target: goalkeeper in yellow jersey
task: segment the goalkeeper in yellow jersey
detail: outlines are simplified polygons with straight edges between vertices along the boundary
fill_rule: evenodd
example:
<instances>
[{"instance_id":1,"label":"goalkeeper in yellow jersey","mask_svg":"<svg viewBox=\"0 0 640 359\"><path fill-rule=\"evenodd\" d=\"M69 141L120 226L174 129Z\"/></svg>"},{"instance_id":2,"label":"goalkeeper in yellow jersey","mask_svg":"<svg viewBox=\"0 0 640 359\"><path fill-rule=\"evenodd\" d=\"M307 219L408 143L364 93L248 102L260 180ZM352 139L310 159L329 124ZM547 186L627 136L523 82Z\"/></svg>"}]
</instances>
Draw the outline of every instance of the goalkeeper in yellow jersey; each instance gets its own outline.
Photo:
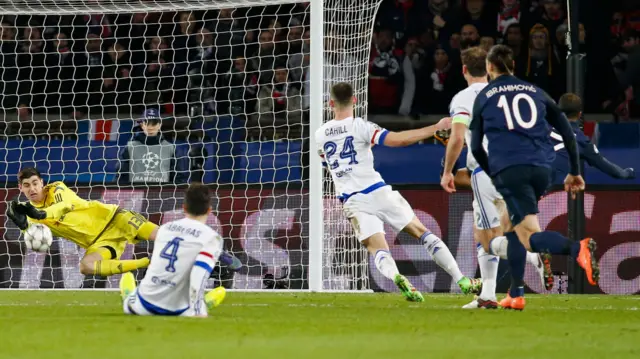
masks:
<instances>
[{"instance_id":1,"label":"goalkeeper in yellow jersey","mask_svg":"<svg viewBox=\"0 0 640 359\"><path fill-rule=\"evenodd\" d=\"M44 186L43 180L38 170L34 168L25 168L18 173L19 189L30 200L23 204L14 199L8 207L7 216L23 231L27 229L30 222L41 223L50 228L54 236L63 237L86 249L86 253L80 262L80 272L85 275L106 276L123 273L149 266L149 259L123 260L119 259L125 249L127 243L135 243L140 240L155 240L158 228L156 224L150 222L138 213L120 208L116 205L106 204L96 201L88 201L79 197L62 182L54 182Z\"/></svg>"}]
</instances>

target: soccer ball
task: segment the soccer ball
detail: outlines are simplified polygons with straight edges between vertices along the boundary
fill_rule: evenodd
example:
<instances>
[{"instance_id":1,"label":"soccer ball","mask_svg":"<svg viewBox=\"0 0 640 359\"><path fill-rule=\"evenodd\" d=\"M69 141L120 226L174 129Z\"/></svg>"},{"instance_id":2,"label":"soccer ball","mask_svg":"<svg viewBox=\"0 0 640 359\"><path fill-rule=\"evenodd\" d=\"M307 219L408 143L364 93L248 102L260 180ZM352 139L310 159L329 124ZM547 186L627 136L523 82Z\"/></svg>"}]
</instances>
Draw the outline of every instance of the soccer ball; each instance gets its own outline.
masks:
<instances>
[{"instance_id":1,"label":"soccer ball","mask_svg":"<svg viewBox=\"0 0 640 359\"><path fill-rule=\"evenodd\" d=\"M24 234L24 241L28 249L33 250L37 252L46 252L50 249L53 240L53 236L51 230L46 226L42 224L31 224Z\"/></svg>"}]
</instances>

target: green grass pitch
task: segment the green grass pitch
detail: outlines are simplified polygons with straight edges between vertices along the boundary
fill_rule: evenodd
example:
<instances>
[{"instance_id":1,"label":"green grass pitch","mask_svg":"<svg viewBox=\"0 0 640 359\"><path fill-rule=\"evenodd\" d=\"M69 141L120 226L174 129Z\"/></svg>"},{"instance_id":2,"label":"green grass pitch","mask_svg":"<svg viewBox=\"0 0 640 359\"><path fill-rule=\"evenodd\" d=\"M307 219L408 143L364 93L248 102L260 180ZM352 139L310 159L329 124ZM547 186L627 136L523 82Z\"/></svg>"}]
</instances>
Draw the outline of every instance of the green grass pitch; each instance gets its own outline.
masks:
<instances>
[{"instance_id":1,"label":"green grass pitch","mask_svg":"<svg viewBox=\"0 0 640 359\"><path fill-rule=\"evenodd\" d=\"M226 301L205 319L124 316L121 312L121 303L117 292L74 292L2 291L0 295L0 358L81 359L133 358L137 359L228 358L321 358L326 359L349 358L517 358L640 358L640 296L528 296L528 307L522 312L504 311L465 311L459 308L471 297L450 295L428 295L424 304L407 303L397 294L390 294L228 293Z\"/></svg>"}]
</instances>

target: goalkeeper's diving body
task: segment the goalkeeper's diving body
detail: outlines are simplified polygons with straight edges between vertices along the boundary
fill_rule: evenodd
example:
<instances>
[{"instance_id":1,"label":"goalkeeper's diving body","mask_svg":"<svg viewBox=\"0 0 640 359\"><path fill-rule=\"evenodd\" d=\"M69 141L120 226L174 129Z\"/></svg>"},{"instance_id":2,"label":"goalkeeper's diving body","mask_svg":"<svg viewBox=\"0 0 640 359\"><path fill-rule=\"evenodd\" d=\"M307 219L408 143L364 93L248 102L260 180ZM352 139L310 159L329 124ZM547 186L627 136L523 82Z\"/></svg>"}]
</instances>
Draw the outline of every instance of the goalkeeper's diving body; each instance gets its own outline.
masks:
<instances>
[{"instance_id":1,"label":"goalkeeper's diving body","mask_svg":"<svg viewBox=\"0 0 640 359\"><path fill-rule=\"evenodd\" d=\"M45 185L39 171L34 168L24 168L18 173L19 189L30 201L21 203L15 198L8 207L7 215L23 232L29 227L29 223L41 223L50 228L54 236L65 238L87 250L80 262L80 272L85 275L108 276L132 271L149 266L149 257L131 260L119 260L127 244L143 240L155 240L158 229L157 225L149 221L138 213L120 208L116 205L84 200L62 182L55 182Z\"/></svg>"}]
</instances>

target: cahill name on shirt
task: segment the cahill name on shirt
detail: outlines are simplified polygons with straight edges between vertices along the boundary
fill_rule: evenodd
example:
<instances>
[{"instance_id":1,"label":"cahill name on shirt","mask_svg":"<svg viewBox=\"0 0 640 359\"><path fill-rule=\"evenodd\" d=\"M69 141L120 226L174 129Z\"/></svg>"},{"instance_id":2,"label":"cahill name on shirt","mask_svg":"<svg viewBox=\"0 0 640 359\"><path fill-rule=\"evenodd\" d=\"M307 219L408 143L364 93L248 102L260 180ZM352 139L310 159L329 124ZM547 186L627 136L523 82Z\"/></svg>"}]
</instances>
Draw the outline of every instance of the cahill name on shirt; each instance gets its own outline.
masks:
<instances>
[{"instance_id":1,"label":"cahill name on shirt","mask_svg":"<svg viewBox=\"0 0 640 359\"><path fill-rule=\"evenodd\" d=\"M341 126L337 127L331 127L326 129L325 132L325 136L333 136L343 134L348 132L347 130L347 126Z\"/></svg>"}]
</instances>

